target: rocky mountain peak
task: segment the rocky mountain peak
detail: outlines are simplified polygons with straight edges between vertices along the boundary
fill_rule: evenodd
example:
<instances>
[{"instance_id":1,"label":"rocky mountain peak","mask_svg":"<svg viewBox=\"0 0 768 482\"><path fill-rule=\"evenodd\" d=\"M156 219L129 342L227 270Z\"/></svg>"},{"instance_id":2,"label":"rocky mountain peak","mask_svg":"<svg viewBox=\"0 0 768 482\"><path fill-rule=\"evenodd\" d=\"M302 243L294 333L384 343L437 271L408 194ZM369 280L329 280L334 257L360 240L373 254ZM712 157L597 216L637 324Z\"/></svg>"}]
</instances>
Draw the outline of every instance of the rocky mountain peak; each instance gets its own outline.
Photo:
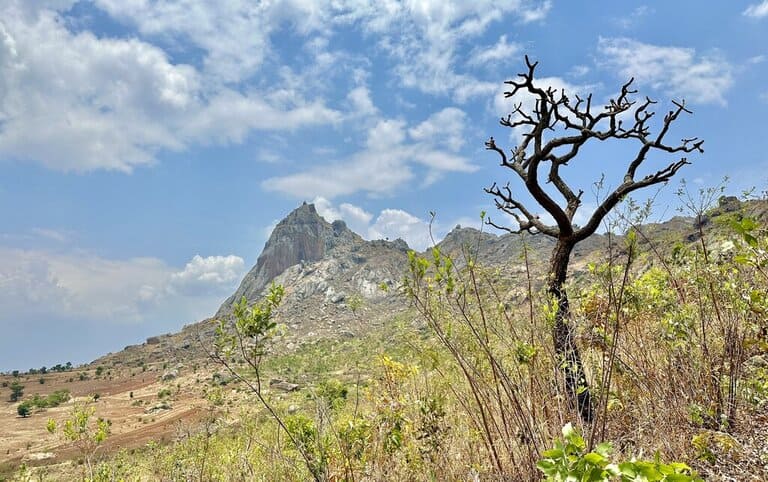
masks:
<instances>
[{"instance_id":1,"label":"rocky mountain peak","mask_svg":"<svg viewBox=\"0 0 768 482\"><path fill-rule=\"evenodd\" d=\"M230 312L234 303L244 296L248 299L256 299L274 278L290 267L298 264L319 261L332 251L341 246L349 246L364 242L361 237L349 230L343 221L335 221L331 224L319 215L314 205L304 202L275 226L256 264L245 277L237 291L223 303L216 315L221 316Z\"/></svg>"}]
</instances>

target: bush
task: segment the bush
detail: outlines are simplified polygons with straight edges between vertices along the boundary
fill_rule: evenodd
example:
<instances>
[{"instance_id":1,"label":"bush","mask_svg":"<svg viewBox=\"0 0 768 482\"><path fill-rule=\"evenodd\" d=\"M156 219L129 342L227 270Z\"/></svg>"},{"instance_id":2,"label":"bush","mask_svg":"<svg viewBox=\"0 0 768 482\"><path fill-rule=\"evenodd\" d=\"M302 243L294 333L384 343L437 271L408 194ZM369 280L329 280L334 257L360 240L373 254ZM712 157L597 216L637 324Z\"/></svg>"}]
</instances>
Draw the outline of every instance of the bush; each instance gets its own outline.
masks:
<instances>
[{"instance_id":1,"label":"bush","mask_svg":"<svg viewBox=\"0 0 768 482\"><path fill-rule=\"evenodd\" d=\"M10 397L10 401L13 402L17 401L23 396L24 386L17 381L15 381L10 384L11 393Z\"/></svg>"},{"instance_id":2,"label":"bush","mask_svg":"<svg viewBox=\"0 0 768 482\"><path fill-rule=\"evenodd\" d=\"M651 482L664 481L673 482L694 482L703 480L694 473L689 466L683 463L665 464L659 461L658 453L654 461L640 461L633 459L629 461L615 463L610 460L611 444L607 443L598 444L593 451L587 453L584 439L570 423L562 429L563 439L556 441L555 448L544 452L543 459L538 462L537 467L544 473L546 482L556 482L569 480L602 481L620 480L625 482L640 480Z\"/></svg>"},{"instance_id":3,"label":"bush","mask_svg":"<svg viewBox=\"0 0 768 482\"><path fill-rule=\"evenodd\" d=\"M17 407L17 411L18 415L24 418L28 417L31 412L32 407L32 403L28 401L27 401L20 403Z\"/></svg>"}]
</instances>

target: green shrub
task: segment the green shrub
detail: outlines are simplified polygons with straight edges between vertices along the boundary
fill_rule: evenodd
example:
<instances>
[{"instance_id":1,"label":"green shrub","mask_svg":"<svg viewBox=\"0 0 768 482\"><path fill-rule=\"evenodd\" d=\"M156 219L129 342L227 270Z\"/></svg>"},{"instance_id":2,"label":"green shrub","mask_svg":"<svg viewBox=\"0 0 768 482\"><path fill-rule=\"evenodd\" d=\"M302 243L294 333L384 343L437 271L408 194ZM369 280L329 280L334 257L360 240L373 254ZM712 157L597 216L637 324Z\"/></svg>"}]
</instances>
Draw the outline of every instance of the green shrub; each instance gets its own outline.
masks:
<instances>
[{"instance_id":1,"label":"green shrub","mask_svg":"<svg viewBox=\"0 0 768 482\"><path fill-rule=\"evenodd\" d=\"M683 463L665 464L659 461L658 453L653 461L632 460L615 463L609 458L613 447L608 443L600 443L590 452L586 452L586 445L584 440L569 422L562 430L563 439L555 442L555 448L544 452L543 457L536 465L544 473L546 482L582 481L608 481L619 480L623 482L638 481L655 482L659 481L678 482L704 481L695 474L689 466Z\"/></svg>"},{"instance_id":2,"label":"green shrub","mask_svg":"<svg viewBox=\"0 0 768 482\"><path fill-rule=\"evenodd\" d=\"M30 401L26 401L21 403L17 406L17 411L18 415L24 418L28 417L31 412L32 408L32 404Z\"/></svg>"}]
</instances>

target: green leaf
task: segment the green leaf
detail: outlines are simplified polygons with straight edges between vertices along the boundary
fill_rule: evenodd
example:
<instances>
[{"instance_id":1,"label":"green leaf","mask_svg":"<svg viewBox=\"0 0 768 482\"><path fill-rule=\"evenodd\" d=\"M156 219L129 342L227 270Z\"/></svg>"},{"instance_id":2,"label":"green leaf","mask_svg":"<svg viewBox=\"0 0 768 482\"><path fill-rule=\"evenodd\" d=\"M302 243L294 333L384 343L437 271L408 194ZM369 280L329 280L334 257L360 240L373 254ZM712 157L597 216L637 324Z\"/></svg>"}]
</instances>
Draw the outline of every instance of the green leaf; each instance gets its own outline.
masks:
<instances>
[{"instance_id":1,"label":"green leaf","mask_svg":"<svg viewBox=\"0 0 768 482\"><path fill-rule=\"evenodd\" d=\"M745 240L750 247L757 248L758 246L758 241L755 237L748 233L745 233L743 236Z\"/></svg>"},{"instance_id":2,"label":"green leaf","mask_svg":"<svg viewBox=\"0 0 768 482\"><path fill-rule=\"evenodd\" d=\"M664 480L670 482L690 482L695 479L691 476L684 474L670 474L666 476Z\"/></svg>"},{"instance_id":3,"label":"green leaf","mask_svg":"<svg viewBox=\"0 0 768 482\"><path fill-rule=\"evenodd\" d=\"M591 452L583 456L583 459L588 463L596 466L600 466L604 463L606 459L602 455L592 452Z\"/></svg>"},{"instance_id":4,"label":"green leaf","mask_svg":"<svg viewBox=\"0 0 768 482\"><path fill-rule=\"evenodd\" d=\"M603 442L598 444L595 448L595 452L601 455L605 456L609 455L612 450L612 445L608 442Z\"/></svg>"},{"instance_id":5,"label":"green leaf","mask_svg":"<svg viewBox=\"0 0 768 482\"><path fill-rule=\"evenodd\" d=\"M619 464L619 469L624 476L633 479L638 475L636 469L634 462L624 462Z\"/></svg>"},{"instance_id":6,"label":"green leaf","mask_svg":"<svg viewBox=\"0 0 768 482\"><path fill-rule=\"evenodd\" d=\"M551 449L542 453L542 456L548 459L557 459L563 457L564 453L563 450L559 449Z\"/></svg>"},{"instance_id":7,"label":"green leaf","mask_svg":"<svg viewBox=\"0 0 768 482\"><path fill-rule=\"evenodd\" d=\"M547 475L551 475L555 473L556 464L549 460L539 460L537 463L537 468L543 472Z\"/></svg>"}]
</instances>

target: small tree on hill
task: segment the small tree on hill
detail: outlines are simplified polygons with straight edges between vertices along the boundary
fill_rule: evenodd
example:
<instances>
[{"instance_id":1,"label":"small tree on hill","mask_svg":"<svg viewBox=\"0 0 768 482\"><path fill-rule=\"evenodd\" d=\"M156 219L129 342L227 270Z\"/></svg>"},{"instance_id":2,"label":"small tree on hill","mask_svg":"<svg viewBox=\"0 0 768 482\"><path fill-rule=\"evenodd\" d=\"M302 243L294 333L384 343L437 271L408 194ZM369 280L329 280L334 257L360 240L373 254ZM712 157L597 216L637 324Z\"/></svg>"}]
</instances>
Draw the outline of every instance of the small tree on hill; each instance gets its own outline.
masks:
<instances>
[{"instance_id":1,"label":"small tree on hill","mask_svg":"<svg viewBox=\"0 0 768 482\"><path fill-rule=\"evenodd\" d=\"M49 419L46 428L52 434L58 433L63 440L72 444L79 450L84 462L84 480L94 480L94 466L97 452L110 433L111 422L102 418L94 418L96 409L89 403L79 403L74 405L68 417L62 424L58 424L54 419Z\"/></svg>"},{"instance_id":2,"label":"small tree on hill","mask_svg":"<svg viewBox=\"0 0 768 482\"><path fill-rule=\"evenodd\" d=\"M31 413L32 405L30 401L26 401L21 403L17 406L17 411L18 415L24 418L28 417Z\"/></svg>"},{"instance_id":3,"label":"small tree on hill","mask_svg":"<svg viewBox=\"0 0 768 482\"><path fill-rule=\"evenodd\" d=\"M521 94L533 96L536 106L527 109L522 101L515 105L511 114L501 119L501 126L522 130L522 141L508 153L491 137L485 147L499 154L502 166L512 170L520 179L531 196L554 220L554 225L547 224L513 194L509 184L501 187L495 183L484 190L494 197L496 207L514 218L519 226L513 228L488 221L494 227L515 233L540 233L556 239L549 266L547 289L555 307L554 325L552 333L554 348L564 375L566 389L584 421L591 421L593 417L593 404L570 318L569 304L565 284L570 257L575 245L595 233L605 216L626 196L639 189L666 182L688 163L686 157L679 158L662 169L640 177L638 170L652 151L670 154L702 152L703 141L696 138L684 138L678 143L668 144L666 138L672 125L682 113L691 113L683 102L673 101L674 107L663 118L656 133L652 135L649 123L656 113L648 109L656 103L647 97L641 101L633 100L632 79L623 85L617 97L601 108L594 108L591 94L585 98L568 96L564 91L541 85L534 76L538 62L531 63L526 55L527 72L518 75L519 79L505 82L512 88L503 94L508 98ZM574 217L581 204L582 190L575 191L561 176L561 169L577 156L589 141L604 141L613 139L636 143L637 151L627 160L628 166L622 181L594 210L583 227L574 224ZM558 194L555 198L543 186L542 180L555 188Z\"/></svg>"},{"instance_id":4,"label":"small tree on hill","mask_svg":"<svg viewBox=\"0 0 768 482\"><path fill-rule=\"evenodd\" d=\"M10 384L9 388L11 389L10 401L15 402L19 400L23 395L24 387L25 386L18 382L19 381L15 381Z\"/></svg>"}]
</instances>

